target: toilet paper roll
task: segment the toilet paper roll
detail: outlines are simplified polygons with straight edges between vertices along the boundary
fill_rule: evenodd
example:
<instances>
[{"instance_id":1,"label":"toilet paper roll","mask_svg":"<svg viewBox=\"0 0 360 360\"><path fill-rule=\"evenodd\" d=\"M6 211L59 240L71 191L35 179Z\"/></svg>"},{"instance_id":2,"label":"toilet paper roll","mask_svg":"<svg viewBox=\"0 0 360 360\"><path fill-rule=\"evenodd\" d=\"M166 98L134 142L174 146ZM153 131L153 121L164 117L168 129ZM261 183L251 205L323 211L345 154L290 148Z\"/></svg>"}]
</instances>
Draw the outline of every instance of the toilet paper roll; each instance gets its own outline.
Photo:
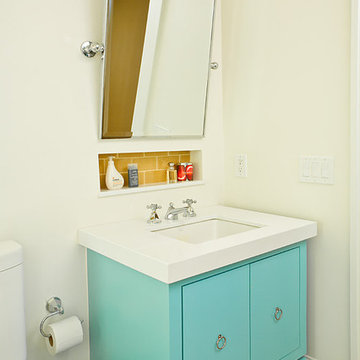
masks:
<instances>
[{"instance_id":1,"label":"toilet paper roll","mask_svg":"<svg viewBox=\"0 0 360 360\"><path fill-rule=\"evenodd\" d=\"M64 351L76 345L80 344L83 340L83 331L82 327L81 322L78 317L73 316L55 323L49 324L47 327L47 332L51 336L48 338L46 338L46 342L47 348L50 354L54 355Z\"/></svg>"}]
</instances>

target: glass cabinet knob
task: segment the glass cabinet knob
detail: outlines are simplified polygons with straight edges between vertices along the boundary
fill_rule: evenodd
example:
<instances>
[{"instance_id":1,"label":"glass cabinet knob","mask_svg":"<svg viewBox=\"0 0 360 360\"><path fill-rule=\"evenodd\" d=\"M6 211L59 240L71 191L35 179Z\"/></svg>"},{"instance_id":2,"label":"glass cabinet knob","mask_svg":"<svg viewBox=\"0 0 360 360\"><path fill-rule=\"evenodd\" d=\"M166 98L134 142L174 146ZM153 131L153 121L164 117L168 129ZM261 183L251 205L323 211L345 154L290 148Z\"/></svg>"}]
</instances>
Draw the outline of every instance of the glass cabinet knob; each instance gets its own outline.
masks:
<instances>
[{"instance_id":1,"label":"glass cabinet knob","mask_svg":"<svg viewBox=\"0 0 360 360\"><path fill-rule=\"evenodd\" d=\"M224 349L226 345L227 341L225 337L220 334L219 333L218 338L216 344L217 349L220 350Z\"/></svg>"}]
</instances>

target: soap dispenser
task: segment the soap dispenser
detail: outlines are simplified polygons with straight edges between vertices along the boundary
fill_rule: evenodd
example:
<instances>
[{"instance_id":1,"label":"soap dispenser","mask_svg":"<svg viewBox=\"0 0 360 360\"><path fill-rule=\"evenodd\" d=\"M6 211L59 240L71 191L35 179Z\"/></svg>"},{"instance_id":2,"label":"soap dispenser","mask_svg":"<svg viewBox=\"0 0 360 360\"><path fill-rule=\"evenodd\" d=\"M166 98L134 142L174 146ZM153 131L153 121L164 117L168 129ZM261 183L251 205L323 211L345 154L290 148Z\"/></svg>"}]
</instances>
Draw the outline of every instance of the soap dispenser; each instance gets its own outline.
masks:
<instances>
[{"instance_id":1,"label":"soap dispenser","mask_svg":"<svg viewBox=\"0 0 360 360\"><path fill-rule=\"evenodd\" d=\"M115 167L114 163L113 158L111 155L109 158L107 170L106 175L106 185L109 190L117 190L122 188L124 184L124 180L123 176L119 173Z\"/></svg>"}]
</instances>

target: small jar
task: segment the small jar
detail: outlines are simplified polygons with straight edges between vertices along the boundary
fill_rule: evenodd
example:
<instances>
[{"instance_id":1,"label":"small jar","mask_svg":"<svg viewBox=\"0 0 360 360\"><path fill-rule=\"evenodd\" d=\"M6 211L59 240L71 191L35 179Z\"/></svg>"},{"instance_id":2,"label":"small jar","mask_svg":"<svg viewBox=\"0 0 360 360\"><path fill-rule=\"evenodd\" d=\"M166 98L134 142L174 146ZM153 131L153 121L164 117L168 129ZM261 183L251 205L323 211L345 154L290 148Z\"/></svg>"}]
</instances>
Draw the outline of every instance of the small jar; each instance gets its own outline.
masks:
<instances>
[{"instance_id":1,"label":"small jar","mask_svg":"<svg viewBox=\"0 0 360 360\"><path fill-rule=\"evenodd\" d=\"M193 165L190 161L188 164L187 162L186 169L186 175L187 181L192 181L193 179Z\"/></svg>"},{"instance_id":2,"label":"small jar","mask_svg":"<svg viewBox=\"0 0 360 360\"><path fill-rule=\"evenodd\" d=\"M128 184L129 188L137 187L139 186L138 169L138 165L136 164L128 164Z\"/></svg>"},{"instance_id":3,"label":"small jar","mask_svg":"<svg viewBox=\"0 0 360 360\"><path fill-rule=\"evenodd\" d=\"M177 181L177 171L173 162L168 163L169 167L167 171L167 179L168 183L176 183Z\"/></svg>"},{"instance_id":4,"label":"small jar","mask_svg":"<svg viewBox=\"0 0 360 360\"><path fill-rule=\"evenodd\" d=\"M177 169L177 178L178 182L186 181L186 163L179 163Z\"/></svg>"}]
</instances>

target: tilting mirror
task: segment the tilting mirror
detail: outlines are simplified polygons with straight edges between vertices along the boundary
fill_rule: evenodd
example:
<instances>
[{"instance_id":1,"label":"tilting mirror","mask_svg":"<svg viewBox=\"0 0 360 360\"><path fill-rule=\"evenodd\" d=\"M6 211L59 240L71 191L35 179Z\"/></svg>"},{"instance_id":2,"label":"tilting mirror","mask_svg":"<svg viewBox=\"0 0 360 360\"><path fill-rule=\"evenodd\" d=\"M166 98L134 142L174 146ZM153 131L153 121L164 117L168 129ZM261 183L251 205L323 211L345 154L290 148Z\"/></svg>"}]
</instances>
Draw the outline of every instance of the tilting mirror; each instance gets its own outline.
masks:
<instances>
[{"instance_id":1,"label":"tilting mirror","mask_svg":"<svg viewBox=\"0 0 360 360\"><path fill-rule=\"evenodd\" d=\"M203 136L213 23L215 0L108 0L104 68L101 138L160 137L182 137Z\"/></svg>"}]
</instances>

